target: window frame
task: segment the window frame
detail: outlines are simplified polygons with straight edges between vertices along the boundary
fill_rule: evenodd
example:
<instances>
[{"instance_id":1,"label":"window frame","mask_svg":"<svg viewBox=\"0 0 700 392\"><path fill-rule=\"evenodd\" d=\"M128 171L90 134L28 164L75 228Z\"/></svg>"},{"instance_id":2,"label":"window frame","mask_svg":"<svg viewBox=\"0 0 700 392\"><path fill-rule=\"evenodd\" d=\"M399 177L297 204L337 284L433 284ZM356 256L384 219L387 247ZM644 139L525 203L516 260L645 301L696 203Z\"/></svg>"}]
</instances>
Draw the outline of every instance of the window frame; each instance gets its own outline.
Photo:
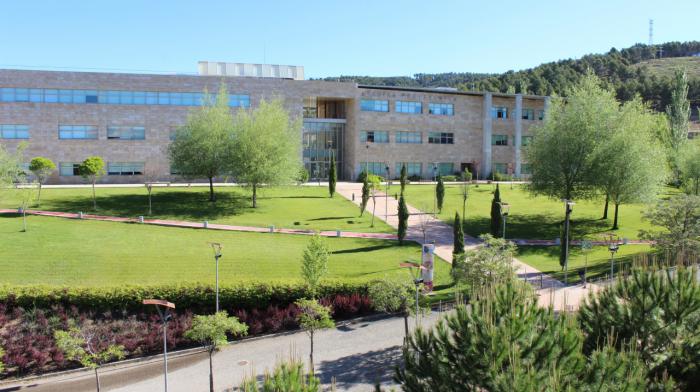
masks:
<instances>
[{"instance_id":1,"label":"window frame","mask_svg":"<svg viewBox=\"0 0 700 392\"><path fill-rule=\"evenodd\" d=\"M396 113L417 115L422 114L422 101L411 101L395 100L394 103L395 111Z\"/></svg>"},{"instance_id":2,"label":"window frame","mask_svg":"<svg viewBox=\"0 0 700 392\"><path fill-rule=\"evenodd\" d=\"M429 102L429 108L428 113L432 115L450 116L454 116L454 103L437 103ZM443 107L448 108L448 109L443 110Z\"/></svg>"},{"instance_id":3,"label":"window frame","mask_svg":"<svg viewBox=\"0 0 700 392\"><path fill-rule=\"evenodd\" d=\"M437 131L433 132L428 132L428 144L439 144L454 145L454 132L440 132Z\"/></svg>"},{"instance_id":4,"label":"window frame","mask_svg":"<svg viewBox=\"0 0 700 392\"><path fill-rule=\"evenodd\" d=\"M508 135L504 134L492 134L492 138L491 145L494 146L508 146L508 139L509 139Z\"/></svg>"},{"instance_id":5,"label":"window frame","mask_svg":"<svg viewBox=\"0 0 700 392\"><path fill-rule=\"evenodd\" d=\"M360 110L364 112L389 112L389 100L365 99L360 99ZM371 107L370 105L371 102Z\"/></svg>"}]
</instances>

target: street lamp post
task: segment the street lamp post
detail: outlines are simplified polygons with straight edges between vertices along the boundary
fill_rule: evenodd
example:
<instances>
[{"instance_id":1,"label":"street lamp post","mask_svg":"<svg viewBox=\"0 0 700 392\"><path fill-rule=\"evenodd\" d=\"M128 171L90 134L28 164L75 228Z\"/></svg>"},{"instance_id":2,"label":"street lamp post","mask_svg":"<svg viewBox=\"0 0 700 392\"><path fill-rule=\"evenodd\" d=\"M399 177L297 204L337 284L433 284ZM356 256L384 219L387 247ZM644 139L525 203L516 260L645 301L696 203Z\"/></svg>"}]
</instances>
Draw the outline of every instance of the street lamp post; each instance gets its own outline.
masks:
<instances>
[{"instance_id":1,"label":"street lamp post","mask_svg":"<svg viewBox=\"0 0 700 392\"><path fill-rule=\"evenodd\" d=\"M222 256L222 245L219 243L210 243L211 246L214 252L214 255L216 267L216 305L215 309L217 314L219 311L219 260Z\"/></svg>"},{"instance_id":2,"label":"street lamp post","mask_svg":"<svg viewBox=\"0 0 700 392\"><path fill-rule=\"evenodd\" d=\"M565 204L565 221L564 234L565 240L563 245L565 254L564 255L565 285L568 285L568 272L569 250L569 238L570 216L572 211L575 204L573 201L566 199L561 199Z\"/></svg>"},{"instance_id":3,"label":"street lamp post","mask_svg":"<svg viewBox=\"0 0 700 392\"><path fill-rule=\"evenodd\" d=\"M506 240L506 222L509 212L510 206L508 203L500 202L498 203L500 212L503 221L502 234L502 238Z\"/></svg>"},{"instance_id":4,"label":"street lamp post","mask_svg":"<svg viewBox=\"0 0 700 392\"><path fill-rule=\"evenodd\" d=\"M413 262L407 262L403 263L400 263L400 267L404 268L408 268L409 272L411 275L412 281L415 287L415 317L416 329L418 326L419 304L419 297L420 287L424 280L422 279L421 274L422 270L426 268L421 265L421 264ZM415 275L412 271L414 268L418 271Z\"/></svg>"},{"instance_id":5,"label":"street lamp post","mask_svg":"<svg viewBox=\"0 0 700 392\"><path fill-rule=\"evenodd\" d=\"M592 242L587 240L582 240L581 243L581 247L583 252L585 256L585 261L583 274L582 278L583 284L583 288L586 288L587 270L588 253L592 248Z\"/></svg>"},{"instance_id":6,"label":"street lamp post","mask_svg":"<svg viewBox=\"0 0 700 392\"><path fill-rule=\"evenodd\" d=\"M385 188L385 222L387 221L388 217L388 204L389 184L390 170L388 162L385 162L386 179Z\"/></svg>"},{"instance_id":7,"label":"street lamp post","mask_svg":"<svg viewBox=\"0 0 700 392\"><path fill-rule=\"evenodd\" d=\"M433 162L433 181L437 182L437 172L438 168L437 166L437 162ZM434 193L434 206L433 213L434 217L435 217L437 210L437 195L435 191Z\"/></svg>"},{"instance_id":8,"label":"street lamp post","mask_svg":"<svg viewBox=\"0 0 700 392\"><path fill-rule=\"evenodd\" d=\"M612 233L608 233L603 235L605 239L605 242L611 255L610 262L611 262L610 269L611 267L610 279L612 280L614 277L614 257L615 253L619 250L620 241L618 236Z\"/></svg>"},{"instance_id":9,"label":"street lamp post","mask_svg":"<svg viewBox=\"0 0 700 392\"><path fill-rule=\"evenodd\" d=\"M155 305L162 322L163 326L163 338L164 360L164 391L167 392L168 390L168 381L167 376L168 372L167 361L167 324L173 316L170 313L169 309L175 309L175 304L172 303L165 300L153 299L147 299L142 302L145 305ZM160 310L162 306L165 310Z\"/></svg>"},{"instance_id":10,"label":"street lamp post","mask_svg":"<svg viewBox=\"0 0 700 392\"><path fill-rule=\"evenodd\" d=\"M369 162L369 144L367 141L366 146L366 153L365 172L365 176L368 176L369 174L368 168Z\"/></svg>"}]
</instances>

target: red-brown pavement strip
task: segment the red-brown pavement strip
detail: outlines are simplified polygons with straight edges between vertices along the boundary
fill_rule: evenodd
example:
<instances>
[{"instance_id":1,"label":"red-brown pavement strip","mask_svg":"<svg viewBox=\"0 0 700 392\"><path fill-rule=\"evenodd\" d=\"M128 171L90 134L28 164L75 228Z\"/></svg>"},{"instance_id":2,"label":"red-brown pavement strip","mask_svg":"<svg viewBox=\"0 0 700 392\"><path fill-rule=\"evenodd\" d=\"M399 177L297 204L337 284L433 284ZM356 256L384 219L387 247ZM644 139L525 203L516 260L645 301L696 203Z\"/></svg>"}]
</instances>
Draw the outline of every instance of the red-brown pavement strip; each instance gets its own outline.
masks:
<instances>
[{"instance_id":1,"label":"red-brown pavement strip","mask_svg":"<svg viewBox=\"0 0 700 392\"><path fill-rule=\"evenodd\" d=\"M132 218L87 214L82 214L82 219L89 220L105 221L127 223L138 223L171 227L191 228L204 229L204 223L187 221L154 219L144 219L142 223L138 219ZM302 235L314 235L316 232L312 230L306 230L282 228L272 228L248 226L227 225L221 224L208 223L206 228L214 230L262 233L272 233ZM370 233L338 231L322 231L318 234L325 237L359 238L370 239L393 240L397 240L397 235L388 233ZM27 215L47 216L74 219L80 219L80 214L63 212L31 210L26 210ZM0 209L0 214L17 214L19 210L13 209Z\"/></svg>"}]
</instances>

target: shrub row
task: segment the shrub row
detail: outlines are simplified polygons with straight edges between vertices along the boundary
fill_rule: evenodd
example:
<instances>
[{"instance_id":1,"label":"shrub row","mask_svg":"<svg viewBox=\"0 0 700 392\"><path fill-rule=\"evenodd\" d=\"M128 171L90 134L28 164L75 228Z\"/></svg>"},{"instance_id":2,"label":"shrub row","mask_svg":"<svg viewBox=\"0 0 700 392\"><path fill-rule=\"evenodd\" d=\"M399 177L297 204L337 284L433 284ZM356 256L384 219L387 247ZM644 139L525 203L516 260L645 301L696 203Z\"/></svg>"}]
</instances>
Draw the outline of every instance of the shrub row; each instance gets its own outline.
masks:
<instances>
[{"instance_id":1,"label":"shrub row","mask_svg":"<svg viewBox=\"0 0 700 392\"><path fill-rule=\"evenodd\" d=\"M130 313L145 311L141 300L149 298L165 299L175 304L178 311L188 311L200 314L213 312L215 304L215 289L213 285L195 284L172 284L156 286L129 286L98 288L92 287L22 286L0 286L0 303L5 305L10 310L15 307L48 309L57 305L68 308L73 307L82 312L111 312L120 311ZM305 285L299 284L271 283L245 283L232 285L221 285L219 292L221 309L241 309L266 308L271 305L286 306L301 298L308 297L308 291ZM323 284L319 290L320 297L331 297L337 295L367 294L367 282L355 283L329 281Z\"/></svg>"}]
</instances>

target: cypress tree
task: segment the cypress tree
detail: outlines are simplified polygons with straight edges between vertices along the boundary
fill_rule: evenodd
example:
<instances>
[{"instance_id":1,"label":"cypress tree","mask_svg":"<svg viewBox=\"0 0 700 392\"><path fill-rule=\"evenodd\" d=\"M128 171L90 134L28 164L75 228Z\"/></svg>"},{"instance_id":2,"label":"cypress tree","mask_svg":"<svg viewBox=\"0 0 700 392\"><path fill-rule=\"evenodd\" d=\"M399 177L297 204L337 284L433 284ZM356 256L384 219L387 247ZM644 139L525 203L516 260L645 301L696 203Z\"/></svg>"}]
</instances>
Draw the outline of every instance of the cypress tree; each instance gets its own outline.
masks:
<instances>
[{"instance_id":1,"label":"cypress tree","mask_svg":"<svg viewBox=\"0 0 700 392\"><path fill-rule=\"evenodd\" d=\"M435 191L436 193L436 199L438 212L441 212L443 206L445 191L444 183L442 179L442 176L438 174L437 179L437 183Z\"/></svg>"},{"instance_id":2,"label":"cypress tree","mask_svg":"<svg viewBox=\"0 0 700 392\"><path fill-rule=\"evenodd\" d=\"M405 164L405 162L402 166L400 173L401 194L403 194L406 186L408 182L407 173L407 168Z\"/></svg>"},{"instance_id":3,"label":"cypress tree","mask_svg":"<svg viewBox=\"0 0 700 392\"><path fill-rule=\"evenodd\" d=\"M361 205L361 215L362 217L365 210L369 200L370 196L370 185L368 180L368 176L367 172L364 172L363 181Z\"/></svg>"},{"instance_id":4,"label":"cypress tree","mask_svg":"<svg viewBox=\"0 0 700 392\"><path fill-rule=\"evenodd\" d=\"M408 223L409 213L403 194L401 194L398 205L398 219L399 217L398 226L398 236L399 242L402 246L405 236L406 238Z\"/></svg>"},{"instance_id":5,"label":"cypress tree","mask_svg":"<svg viewBox=\"0 0 700 392\"><path fill-rule=\"evenodd\" d=\"M329 193L331 198L333 197L336 189L337 176L336 173L336 163L335 159L334 154L331 153L331 156L329 172L329 178L328 182L329 188Z\"/></svg>"},{"instance_id":6,"label":"cypress tree","mask_svg":"<svg viewBox=\"0 0 700 392\"><path fill-rule=\"evenodd\" d=\"M491 223L490 232L494 237L498 237L501 235L502 225L502 219L499 202L501 202L499 185L496 183L496 190L495 190L491 205Z\"/></svg>"},{"instance_id":7,"label":"cypress tree","mask_svg":"<svg viewBox=\"0 0 700 392\"><path fill-rule=\"evenodd\" d=\"M465 247L464 238L464 234L461 220L459 215L456 211L453 227L453 234L454 238L453 243L454 244L453 251L453 265L455 257L459 255L464 253L464 245Z\"/></svg>"}]
</instances>

